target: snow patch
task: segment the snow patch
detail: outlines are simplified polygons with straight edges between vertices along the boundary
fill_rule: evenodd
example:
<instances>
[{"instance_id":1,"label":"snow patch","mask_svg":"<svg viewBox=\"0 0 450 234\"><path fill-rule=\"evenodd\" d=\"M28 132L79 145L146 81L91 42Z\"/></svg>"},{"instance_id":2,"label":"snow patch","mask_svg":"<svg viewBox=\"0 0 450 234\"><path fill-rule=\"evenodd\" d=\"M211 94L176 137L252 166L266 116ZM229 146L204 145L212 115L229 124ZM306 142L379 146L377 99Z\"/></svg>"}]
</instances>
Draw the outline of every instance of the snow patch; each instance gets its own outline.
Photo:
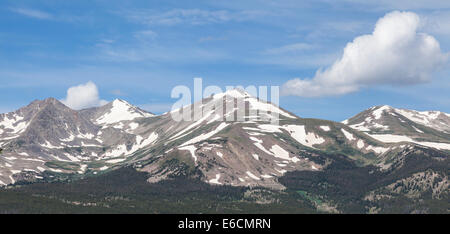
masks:
<instances>
[{"instance_id":1,"label":"snow patch","mask_svg":"<svg viewBox=\"0 0 450 234\"><path fill-rule=\"evenodd\" d=\"M379 147L375 147L371 145L367 146L369 147L366 147L367 150L372 151L373 151L378 154L382 154L389 150L389 148Z\"/></svg>"},{"instance_id":2,"label":"snow patch","mask_svg":"<svg viewBox=\"0 0 450 234\"><path fill-rule=\"evenodd\" d=\"M129 124L129 128L130 130L134 130L139 127L139 124L134 122L133 122Z\"/></svg>"},{"instance_id":3,"label":"snow patch","mask_svg":"<svg viewBox=\"0 0 450 234\"><path fill-rule=\"evenodd\" d=\"M25 121L21 121L25 118L16 114L13 114L12 118L10 119L6 114L2 122L0 122L0 126L4 126L5 129L9 129L13 131L11 132L8 133L16 134L21 133L26 130L27 126L28 128L29 123Z\"/></svg>"},{"instance_id":4,"label":"snow patch","mask_svg":"<svg viewBox=\"0 0 450 234\"><path fill-rule=\"evenodd\" d=\"M388 134L367 134L371 137L382 142L389 143L396 143L404 141L409 142L414 142L414 140L407 136L398 135Z\"/></svg>"},{"instance_id":5,"label":"snow patch","mask_svg":"<svg viewBox=\"0 0 450 234\"><path fill-rule=\"evenodd\" d=\"M158 134L154 132L152 132L147 138L139 143L137 144L141 147L146 146L150 144L151 144L157 140L158 136Z\"/></svg>"},{"instance_id":6,"label":"snow patch","mask_svg":"<svg viewBox=\"0 0 450 234\"><path fill-rule=\"evenodd\" d=\"M341 130L346 138L351 141L356 139L354 137L354 135L342 128Z\"/></svg>"},{"instance_id":7,"label":"snow patch","mask_svg":"<svg viewBox=\"0 0 450 234\"><path fill-rule=\"evenodd\" d=\"M61 149L64 147L55 146L50 143L51 142L46 141L45 144L41 144L41 146L46 148L53 149Z\"/></svg>"},{"instance_id":8,"label":"snow patch","mask_svg":"<svg viewBox=\"0 0 450 234\"><path fill-rule=\"evenodd\" d=\"M367 132L372 131L367 127L365 126L366 122L360 122L362 123L351 125L348 126L356 130L364 132Z\"/></svg>"},{"instance_id":9,"label":"snow patch","mask_svg":"<svg viewBox=\"0 0 450 234\"><path fill-rule=\"evenodd\" d=\"M275 157L287 160L294 162L294 163L299 161L300 160L296 157L289 157L289 152L285 150L279 146L277 145L273 145L271 149L270 149Z\"/></svg>"},{"instance_id":10,"label":"snow patch","mask_svg":"<svg viewBox=\"0 0 450 234\"><path fill-rule=\"evenodd\" d=\"M382 115L384 112L384 111L392 109L390 108L392 107L385 105L380 107L379 108L372 112L372 113L375 118L376 119L380 119Z\"/></svg>"},{"instance_id":11,"label":"snow patch","mask_svg":"<svg viewBox=\"0 0 450 234\"><path fill-rule=\"evenodd\" d=\"M279 132L277 133L282 133L281 129L280 131L281 126L277 125L263 124L262 125L258 125L258 128L266 132L274 133Z\"/></svg>"},{"instance_id":12,"label":"snow patch","mask_svg":"<svg viewBox=\"0 0 450 234\"><path fill-rule=\"evenodd\" d=\"M276 106L270 103L263 102L253 97L248 98L244 99L249 102L251 110L252 109L254 109L266 112L268 113L268 112L280 114L286 117L291 118L295 118L297 117L293 116L286 112L282 110Z\"/></svg>"},{"instance_id":13,"label":"snow patch","mask_svg":"<svg viewBox=\"0 0 450 234\"><path fill-rule=\"evenodd\" d=\"M329 130L330 132L330 127L328 126L320 126L321 129L328 132Z\"/></svg>"},{"instance_id":14,"label":"snow patch","mask_svg":"<svg viewBox=\"0 0 450 234\"><path fill-rule=\"evenodd\" d=\"M216 174L216 178L214 179L209 180L209 183L214 184L221 185L223 184L219 182L219 180L221 176L221 174Z\"/></svg>"},{"instance_id":15,"label":"snow patch","mask_svg":"<svg viewBox=\"0 0 450 234\"><path fill-rule=\"evenodd\" d=\"M104 166L98 169L101 171L103 171L108 169L110 167L106 166Z\"/></svg>"},{"instance_id":16,"label":"snow patch","mask_svg":"<svg viewBox=\"0 0 450 234\"><path fill-rule=\"evenodd\" d=\"M64 153L64 155L68 158L70 158L68 159L74 162L79 162L81 161L77 158L67 153Z\"/></svg>"},{"instance_id":17,"label":"snow patch","mask_svg":"<svg viewBox=\"0 0 450 234\"><path fill-rule=\"evenodd\" d=\"M60 139L60 141L67 142L72 142L75 138L76 137L72 134L71 134L66 138Z\"/></svg>"},{"instance_id":18,"label":"snow patch","mask_svg":"<svg viewBox=\"0 0 450 234\"><path fill-rule=\"evenodd\" d=\"M301 125L285 125L284 128L285 129L289 132L294 139L303 145L308 146L314 149L313 145L320 144L324 143L326 141L324 139L318 136L314 133L312 132L306 133L305 126Z\"/></svg>"},{"instance_id":19,"label":"snow patch","mask_svg":"<svg viewBox=\"0 0 450 234\"><path fill-rule=\"evenodd\" d=\"M86 170L87 169L87 165L86 164L82 164L81 166L80 164L80 168L78 172L79 174L83 174Z\"/></svg>"},{"instance_id":20,"label":"snow patch","mask_svg":"<svg viewBox=\"0 0 450 234\"><path fill-rule=\"evenodd\" d=\"M216 134L221 131L229 125L228 123L221 123L216 129L208 133L205 133L198 136L186 142L181 145L182 146L198 143L198 142L203 141L207 139L208 139Z\"/></svg>"},{"instance_id":21,"label":"snow patch","mask_svg":"<svg viewBox=\"0 0 450 234\"><path fill-rule=\"evenodd\" d=\"M361 149L363 148L365 144L364 145L364 141L360 139L359 141L358 139L357 146L360 150Z\"/></svg>"},{"instance_id":22,"label":"snow patch","mask_svg":"<svg viewBox=\"0 0 450 234\"><path fill-rule=\"evenodd\" d=\"M63 171L59 169L48 168L50 169L48 170L58 173L62 173Z\"/></svg>"},{"instance_id":23,"label":"snow patch","mask_svg":"<svg viewBox=\"0 0 450 234\"><path fill-rule=\"evenodd\" d=\"M114 159L106 161L106 163L111 164L113 164L125 161L127 159L123 158L118 158L120 159Z\"/></svg>"},{"instance_id":24,"label":"snow patch","mask_svg":"<svg viewBox=\"0 0 450 234\"><path fill-rule=\"evenodd\" d=\"M195 122L182 130L170 138L170 140L175 140L181 137L185 133L186 133L190 130L195 128L201 124L203 122L209 118L214 112L214 110L211 111L207 113L200 119Z\"/></svg>"},{"instance_id":25,"label":"snow patch","mask_svg":"<svg viewBox=\"0 0 450 234\"><path fill-rule=\"evenodd\" d=\"M252 173L249 171L247 171L246 174L251 178L255 180L260 180L260 178L256 176Z\"/></svg>"},{"instance_id":26,"label":"snow patch","mask_svg":"<svg viewBox=\"0 0 450 234\"><path fill-rule=\"evenodd\" d=\"M386 134L378 134L368 135L380 141L387 143L388 143L409 142L421 145L438 149L441 149L450 150L450 144L446 143L432 142L422 142L416 141L407 136L398 135Z\"/></svg>"},{"instance_id":27,"label":"snow patch","mask_svg":"<svg viewBox=\"0 0 450 234\"><path fill-rule=\"evenodd\" d=\"M424 132L414 126L411 126L415 129L414 130L420 133L424 133Z\"/></svg>"},{"instance_id":28,"label":"snow patch","mask_svg":"<svg viewBox=\"0 0 450 234\"><path fill-rule=\"evenodd\" d=\"M17 159L18 158L12 156L10 157L3 157L6 159L12 161Z\"/></svg>"},{"instance_id":29,"label":"snow patch","mask_svg":"<svg viewBox=\"0 0 450 234\"><path fill-rule=\"evenodd\" d=\"M180 147L179 150L187 150L192 154L190 155L194 158L194 162L197 162L197 156L195 155L196 147L192 145L188 146Z\"/></svg>"}]
</instances>

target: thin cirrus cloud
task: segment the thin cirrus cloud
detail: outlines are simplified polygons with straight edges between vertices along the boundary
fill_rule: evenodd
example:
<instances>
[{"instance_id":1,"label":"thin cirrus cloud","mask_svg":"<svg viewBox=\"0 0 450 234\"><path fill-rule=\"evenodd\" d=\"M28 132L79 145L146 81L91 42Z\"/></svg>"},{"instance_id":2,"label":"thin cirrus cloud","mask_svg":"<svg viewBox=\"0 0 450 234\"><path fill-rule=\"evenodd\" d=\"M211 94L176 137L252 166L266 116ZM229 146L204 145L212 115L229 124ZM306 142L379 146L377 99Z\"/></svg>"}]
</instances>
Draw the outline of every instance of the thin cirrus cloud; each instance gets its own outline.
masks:
<instances>
[{"instance_id":1,"label":"thin cirrus cloud","mask_svg":"<svg viewBox=\"0 0 450 234\"><path fill-rule=\"evenodd\" d=\"M135 38L140 40L144 40L153 39L157 37L158 35L157 33L151 30L143 30L141 31L135 32L134 35Z\"/></svg>"},{"instance_id":2,"label":"thin cirrus cloud","mask_svg":"<svg viewBox=\"0 0 450 234\"><path fill-rule=\"evenodd\" d=\"M157 12L150 10L136 10L119 13L126 16L130 20L144 24L155 25L160 25L171 26L180 24L203 25L203 24L220 23L231 21L242 21L254 18L265 13L258 11L241 11L233 12L226 10L213 10L191 9L174 9L164 12Z\"/></svg>"},{"instance_id":3,"label":"thin cirrus cloud","mask_svg":"<svg viewBox=\"0 0 450 234\"><path fill-rule=\"evenodd\" d=\"M450 36L450 10L446 10L444 11L439 11L431 13L426 16L427 31L436 35L439 35Z\"/></svg>"},{"instance_id":4,"label":"thin cirrus cloud","mask_svg":"<svg viewBox=\"0 0 450 234\"><path fill-rule=\"evenodd\" d=\"M46 12L34 9L26 8L12 8L11 11L28 17L45 20L52 19L53 17L54 16Z\"/></svg>"},{"instance_id":5,"label":"thin cirrus cloud","mask_svg":"<svg viewBox=\"0 0 450 234\"><path fill-rule=\"evenodd\" d=\"M341 95L357 91L363 88L384 85L404 86L430 82L431 74L447 62L448 54L442 52L438 41L433 37L427 34L418 32L421 22L420 17L414 13L394 11L379 19L372 34L357 37L345 47L342 56L331 66L323 70L319 69L312 79L291 79L282 86L282 94L306 97L315 97Z\"/></svg>"},{"instance_id":6,"label":"thin cirrus cloud","mask_svg":"<svg viewBox=\"0 0 450 234\"><path fill-rule=\"evenodd\" d=\"M65 105L73 109L78 110L91 107L95 107L107 104L108 102L99 98L99 93L96 84L91 81L87 82L87 83L76 86L70 87L67 91L67 95L65 99L61 100Z\"/></svg>"},{"instance_id":7,"label":"thin cirrus cloud","mask_svg":"<svg viewBox=\"0 0 450 234\"><path fill-rule=\"evenodd\" d=\"M450 1L434 0L417 0L413 1L409 0L398 0L394 1L390 0L344 0L344 1L355 4L361 4L367 8L365 9L374 10L388 10L397 9L402 10L425 9L444 9L450 7Z\"/></svg>"},{"instance_id":8,"label":"thin cirrus cloud","mask_svg":"<svg viewBox=\"0 0 450 234\"><path fill-rule=\"evenodd\" d=\"M113 45L101 43L102 44L97 44L98 54L97 59L101 59L105 61L116 62L143 62L143 61L163 63L164 62L185 62L192 63L214 61L220 59L224 59L229 57L229 55L226 51L215 49L206 49L199 47L191 47L189 48L177 46L169 47L153 43L149 40L142 40L138 39L136 43L132 43L119 45Z\"/></svg>"},{"instance_id":9,"label":"thin cirrus cloud","mask_svg":"<svg viewBox=\"0 0 450 234\"><path fill-rule=\"evenodd\" d=\"M291 44L276 48L267 49L264 53L267 54L279 54L297 52L301 51L310 50L315 48L318 46L306 43L293 43L295 44Z\"/></svg>"},{"instance_id":10,"label":"thin cirrus cloud","mask_svg":"<svg viewBox=\"0 0 450 234\"><path fill-rule=\"evenodd\" d=\"M40 20L47 20L63 22L74 23L85 22L89 20L92 20L90 16L86 15L79 15L63 14L65 13L60 14L56 13L54 14L44 11L36 9L30 8L9 8L10 12L29 18Z\"/></svg>"}]
</instances>

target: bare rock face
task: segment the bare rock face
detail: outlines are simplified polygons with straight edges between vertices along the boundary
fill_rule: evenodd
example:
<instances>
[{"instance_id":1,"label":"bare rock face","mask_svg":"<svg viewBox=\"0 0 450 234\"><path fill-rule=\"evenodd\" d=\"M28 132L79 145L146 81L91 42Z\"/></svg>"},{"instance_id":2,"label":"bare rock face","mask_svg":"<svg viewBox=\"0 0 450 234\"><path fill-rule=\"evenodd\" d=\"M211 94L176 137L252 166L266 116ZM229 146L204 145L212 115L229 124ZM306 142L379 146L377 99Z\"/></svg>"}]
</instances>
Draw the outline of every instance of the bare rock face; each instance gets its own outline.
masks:
<instances>
[{"instance_id":1,"label":"bare rock face","mask_svg":"<svg viewBox=\"0 0 450 234\"><path fill-rule=\"evenodd\" d=\"M36 101L14 112L0 115L0 146L3 150L0 156L0 185L12 184L21 181L38 181L63 175L68 178L101 173L129 165L149 173L149 182L156 182L179 176L189 176L214 185L224 185L256 187L260 186L275 189L285 188L277 179L292 171L324 171L333 161L329 154L342 156L360 165L375 165L381 170L392 170L400 166L404 150L424 147L443 146L450 138L444 127L436 123L445 123L446 114L440 114L430 122L437 122L431 126L421 124L411 116L390 107L378 107L372 108L342 123L324 120L301 118L273 104L258 99L241 90L231 90L224 93L214 95L194 104L157 116L136 107L122 100L116 100L104 106L77 111L70 109L55 99ZM413 140L394 142L383 141L378 135L403 134ZM191 118L176 119L183 115Z\"/></svg>"}]
</instances>

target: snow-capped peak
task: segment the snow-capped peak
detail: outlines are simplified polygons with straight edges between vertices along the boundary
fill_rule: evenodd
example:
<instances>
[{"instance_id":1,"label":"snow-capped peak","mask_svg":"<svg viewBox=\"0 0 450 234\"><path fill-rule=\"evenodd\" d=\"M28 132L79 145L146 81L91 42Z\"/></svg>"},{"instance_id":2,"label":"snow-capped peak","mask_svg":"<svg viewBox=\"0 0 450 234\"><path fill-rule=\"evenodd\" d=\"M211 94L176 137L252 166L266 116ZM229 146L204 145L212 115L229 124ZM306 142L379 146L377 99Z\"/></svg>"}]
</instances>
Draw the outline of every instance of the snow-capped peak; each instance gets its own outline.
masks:
<instances>
[{"instance_id":1,"label":"snow-capped peak","mask_svg":"<svg viewBox=\"0 0 450 234\"><path fill-rule=\"evenodd\" d=\"M373 112L372 112L376 119L380 118L382 113L386 111L391 112L402 115L414 122L416 122L422 124L426 124L433 120L437 119L441 117L450 117L450 114L445 113L440 111L420 111L404 109L393 108L393 107L387 105L372 107Z\"/></svg>"},{"instance_id":2,"label":"snow-capped peak","mask_svg":"<svg viewBox=\"0 0 450 234\"><path fill-rule=\"evenodd\" d=\"M426 125L426 126L434 128L438 130L450 130L448 123L450 123L450 116L449 114L438 111L421 111L421 112L413 110L401 109L395 109L395 112L402 115L412 121L416 123ZM444 125L442 126L436 126L438 125Z\"/></svg>"},{"instance_id":3,"label":"snow-capped peak","mask_svg":"<svg viewBox=\"0 0 450 234\"><path fill-rule=\"evenodd\" d=\"M135 107L128 102L124 100L120 99L116 99L111 102L113 105L114 106L123 105L131 107Z\"/></svg>"},{"instance_id":4,"label":"snow-capped peak","mask_svg":"<svg viewBox=\"0 0 450 234\"><path fill-rule=\"evenodd\" d=\"M227 96L238 99L243 99L244 101L249 103L250 107L250 109L259 111L263 111L264 113L268 112L277 113L283 116L290 118L296 118L298 117L292 115L285 111L281 109L276 105L272 104L272 103L261 100L242 89L237 88L235 89L227 90L227 91L223 93L217 94L213 96L214 100L222 99L223 97Z\"/></svg>"},{"instance_id":5,"label":"snow-capped peak","mask_svg":"<svg viewBox=\"0 0 450 234\"><path fill-rule=\"evenodd\" d=\"M398 119L399 123L406 123L406 118L407 119L413 122L439 131L450 132L450 115L446 113L438 111L420 111L396 108L386 105L374 106L365 111L363 116L357 114L355 117L342 121L342 123L347 124L353 128L361 131L380 130L380 129L389 130L388 126L394 124L392 119L385 119L384 117L390 116Z\"/></svg>"},{"instance_id":6,"label":"snow-capped peak","mask_svg":"<svg viewBox=\"0 0 450 234\"><path fill-rule=\"evenodd\" d=\"M226 91L222 93L216 94L212 97L215 99L218 99L223 97L226 96L230 96L234 98L245 98L253 96L251 95L247 92L241 89L237 89L237 88L235 89L231 89Z\"/></svg>"},{"instance_id":7,"label":"snow-capped peak","mask_svg":"<svg viewBox=\"0 0 450 234\"><path fill-rule=\"evenodd\" d=\"M375 109L372 113L375 119L380 119L383 113L386 111L392 110L393 108L387 105L382 105L384 106L380 106L376 108Z\"/></svg>"},{"instance_id":8,"label":"snow-capped peak","mask_svg":"<svg viewBox=\"0 0 450 234\"><path fill-rule=\"evenodd\" d=\"M141 110L125 101L120 99L117 99L112 102L108 104L110 107L109 111L105 113L105 114L98 118L97 118L95 122L99 124L111 124L127 120L132 120L137 118L146 117L153 117L154 115Z\"/></svg>"}]
</instances>

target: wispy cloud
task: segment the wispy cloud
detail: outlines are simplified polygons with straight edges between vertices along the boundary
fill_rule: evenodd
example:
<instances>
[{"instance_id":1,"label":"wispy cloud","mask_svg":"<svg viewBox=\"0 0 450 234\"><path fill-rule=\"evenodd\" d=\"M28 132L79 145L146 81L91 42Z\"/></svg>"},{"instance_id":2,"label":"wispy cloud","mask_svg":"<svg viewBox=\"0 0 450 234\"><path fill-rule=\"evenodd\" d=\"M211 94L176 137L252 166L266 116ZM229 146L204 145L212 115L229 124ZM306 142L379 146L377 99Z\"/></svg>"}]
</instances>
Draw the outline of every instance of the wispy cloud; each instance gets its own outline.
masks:
<instances>
[{"instance_id":1,"label":"wispy cloud","mask_svg":"<svg viewBox=\"0 0 450 234\"><path fill-rule=\"evenodd\" d=\"M133 21L144 24L153 25L164 25L169 26L181 24L199 25L215 23L221 23L231 21L245 21L265 14L265 12L259 11L239 11L217 10L188 9L187 9L174 9L164 12L159 12L152 10L137 10L122 12L119 14L123 15Z\"/></svg>"},{"instance_id":2,"label":"wispy cloud","mask_svg":"<svg viewBox=\"0 0 450 234\"><path fill-rule=\"evenodd\" d=\"M11 8L10 10L13 12L29 17L39 19L45 20L52 19L53 17L53 15L49 13L39 10L27 8Z\"/></svg>"},{"instance_id":3,"label":"wispy cloud","mask_svg":"<svg viewBox=\"0 0 450 234\"><path fill-rule=\"evenodd\" d=\"M360 4L364 6L364 9L371 10L378 10L382 11L391 10L423 10L442 9L450 7L450 1L434 0L417 0L413 1L409 0L398 0L394 1L390 0L345 0L343 1L353 4ZM334 4L343 4L336 1L324 0L322 1L328 2Z\"/></svg>"},{"instance_id":4,"label":"wispy cloud","mask_svg":"<svg viewBox=\"0 0 450 234\"><path fill-rule=\"evenodd\" d=\"M214 50L197 47L184 48L180 47L171 47L141 43L142 44L133 45L132 44L115 46L103 45L99 48L99 53L97 59L101 59L105 61L118 62L141 62L145 61L150 62L186 62L191 63L212 61L229 58L229 55L223 51L215 49Z\"/></svg>"},{"instance_id":5,"label":"wispy cloud","mask_svg":"<svg viewBox=\"0 0 450 234\"><path fill-rule=\"evenodd\" d=\"M338 51L326 51L321 45L299 42L278 47L266 49L260 52L259 52L258 56L253 56L249 58L245 58L244 61L251 64L268 65L273 65L282 67L286 67L292 69L307 69L326 66L333 63L339 56Z\"/></svg>"},{"instance_id":6,"label":"wispy cloud","mask_svg":"<svg viewBox=\"0 0 450 234\"><path fill-rule=\"evenodd\" d=\"M156 63L165 62L186 62L191 63L213 61L220 59L230 58L226 51L219 49L204 48L200 46L173 45L157 41L158 34L151 30L142 30L132 33L131 39L123 42L109 43L100 42L95 44L95 53L97 54L94 59L111 62L152 62Z\"/></svg>"},{"instance_id":7,"label":"wispy cloud","mask_svg":"<svg viewBox=\"0 0 450 234\"><path fill-rule=\"evenodd\" d=\"M115 40L111 39L104 39L100 40L100 42L106 44L110 44L115 42Z\"/></svg>"},{"instance_id":8,"label":"wispy cloud","mask_svg":"<svg viewBox=\"0 0 450 234\"><path fill-rule=\"evenodd\" d=\"M221 41L229 39L226 37L219 37L209 36L205 36L207 37L203 37L199 38L198 42L202 43L204 42L217 41Z\"/></svg>"},{"instance_id":9,"label":"wispy cloud","mask_svg":"<svg viewBox=\"0 0 450 234\"><path fill-rule=\"evenodd\" d=\"M80 23L93 22L93 17L89 12L79 15L72 14L64 12L56 12L52 13L38 9L22 7L23 8L9 8L10 11L17 14L30 18L41 20L49 20L61 22L74 23Z\"/></svg>"},{"instance_id":10,"label":"wispy cloud","mask_svg":"<svg viewBox=\"0 0 450 234\"><path fill-rule=\"evenodd\" d=\"M268 49L264 51L264 54L279 54L297 52L301 51L310 50L316 48L317 46L312 44L304 43L293 43L295 44L291 44L280 47Z\"/></svg>"},{"instance_id":11,"label":"wispy cloud","mask_svg":"<svg viewBox=\"0 0 450 234\"><path fill-rule=\"evenodd\" d=\"M135 38L140 40L144 40L153 39L157 37L158 35L157 33L151 30L143 30L141 31L135 32L134 35Z\"/></svg>"},{"instance_id":12,"label":"wispy cloud","mask_svg":"<svg viewBox=\"0 0 450 234\"><path fill-rule=\"evenodd\" d=\"M265 65L271 65L293 69L308 69L327 66L331 64L339 58L339 52L318 52L316 53L291 53L269 54L261 54L259 57L255 56L251 58L242 59L243 61L250 64Z\"/></svg>"},{"instance_id":13,"label":"wispy cloud","mask_svg":"<svg viewBox=\"0 0 450 234\"><path fill-rule=\"evenodd\" d=\"M449 9L444 11L439 11L433 12L429 14L426 14L423 16L425 21L424 30L426 31L437 35L450 36L450 13Z\"/></svg>"},{"instance_id":14,"label":"wispy cloud","mask_svg":"<svg viewBox=\"0 0 450 234\"><path fill-rule=\"evenodd\" d=\"M356 34L368 29L372 25L370 25L369 21L359 20L344 20L342 21L336 21L332 22L328 21L324 22L320 22L316 24L298 26L296 29L302 38L313 41L320 41L333 39L347 36L348 35Z\"/></svg>"}]
</instances>

